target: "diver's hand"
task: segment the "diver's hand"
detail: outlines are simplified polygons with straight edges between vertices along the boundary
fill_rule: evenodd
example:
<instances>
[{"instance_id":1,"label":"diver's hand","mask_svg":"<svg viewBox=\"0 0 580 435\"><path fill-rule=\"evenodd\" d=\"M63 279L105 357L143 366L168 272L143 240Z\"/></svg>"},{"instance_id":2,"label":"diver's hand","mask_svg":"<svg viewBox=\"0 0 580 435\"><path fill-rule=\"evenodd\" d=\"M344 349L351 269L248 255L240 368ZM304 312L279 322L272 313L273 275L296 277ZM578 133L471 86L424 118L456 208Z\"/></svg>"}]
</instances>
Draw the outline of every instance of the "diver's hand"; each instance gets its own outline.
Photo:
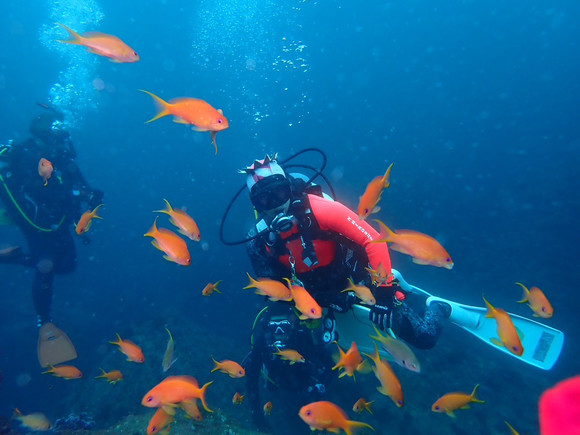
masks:
<instances>
[{"instance_id":1,"label":"diver's hand","mask_svg":"<svg viewBox=\"0 0 580 435\"><path fill-rule=\"evenodd\" d=\"M393 299L394 291L392 286L382 286L375 289L374 294L376 301L375 305L369 306L370 310L369 315L369 320L375 324L379 329L383 331L391 327L391 317L393 305Z\"/></svg>"}]
</instances>

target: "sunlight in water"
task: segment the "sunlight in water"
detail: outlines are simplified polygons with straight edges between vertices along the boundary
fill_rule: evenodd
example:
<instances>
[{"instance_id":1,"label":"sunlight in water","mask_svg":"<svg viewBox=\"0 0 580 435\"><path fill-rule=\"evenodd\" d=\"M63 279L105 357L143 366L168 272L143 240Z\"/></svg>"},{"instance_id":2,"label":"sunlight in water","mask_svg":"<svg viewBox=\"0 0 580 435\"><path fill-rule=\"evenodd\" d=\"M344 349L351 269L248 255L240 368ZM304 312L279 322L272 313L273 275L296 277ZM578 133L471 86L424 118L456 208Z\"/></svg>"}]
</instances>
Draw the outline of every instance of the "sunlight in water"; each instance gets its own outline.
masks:
<instances>
[{"instance_id":1,"label":"sunlight in water","mask_svg":"<svg viewBox=\"0 0 580 435\"><path fill-rule=\"evenodd\" d=\"M40 40L44 46L51 50L58 52L63 64L56 81L49 90L48 101L65 114L65 121L68 128L77 127L88 110L95 110L98 104L92 82L96 75L96 67L100 59L77 46L58 42L59 39L63 40L69 39L66 31L54 23L59 22L66 25L80 34L90 30L95 30L104 17L104 15L96 1L90 0L47 0L49 12L48 24L41 26L40 32Z\"/></svg>"}]
</instances>

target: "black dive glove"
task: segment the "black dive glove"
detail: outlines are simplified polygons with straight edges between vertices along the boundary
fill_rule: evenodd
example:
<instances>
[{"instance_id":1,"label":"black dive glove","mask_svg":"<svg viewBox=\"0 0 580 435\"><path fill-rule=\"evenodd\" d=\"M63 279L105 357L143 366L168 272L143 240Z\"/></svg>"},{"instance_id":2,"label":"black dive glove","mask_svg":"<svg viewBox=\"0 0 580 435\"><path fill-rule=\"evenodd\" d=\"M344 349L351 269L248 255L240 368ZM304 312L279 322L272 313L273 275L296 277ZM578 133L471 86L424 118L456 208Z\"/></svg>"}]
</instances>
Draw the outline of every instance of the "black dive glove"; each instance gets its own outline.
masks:
<instances>
[{"instance_id":1,"label":"black dive glove","mask_svg":"<svg viewBox=\"0 0 580 435\"><path fill-rule=\"evenodd\" d=\"M369 315L369 320L376 325L380 330L384 331L391 327L391 317L394 304L394 296L395 290L394 286L381 286L376 288L373 293L375 297L376 304L372 306L369 306L370 310Z\"/></svg>"}]
</instances>

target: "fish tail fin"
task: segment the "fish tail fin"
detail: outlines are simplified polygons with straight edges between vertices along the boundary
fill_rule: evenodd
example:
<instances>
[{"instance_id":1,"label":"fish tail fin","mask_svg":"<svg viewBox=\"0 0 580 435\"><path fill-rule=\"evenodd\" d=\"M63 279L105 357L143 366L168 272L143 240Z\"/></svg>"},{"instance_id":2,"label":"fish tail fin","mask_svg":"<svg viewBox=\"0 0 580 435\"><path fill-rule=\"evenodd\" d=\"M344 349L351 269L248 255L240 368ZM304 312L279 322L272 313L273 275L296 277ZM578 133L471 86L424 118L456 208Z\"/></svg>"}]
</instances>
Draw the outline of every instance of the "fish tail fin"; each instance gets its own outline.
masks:
<instances>
[{"instance_id":1,"label":"fish tail fin","mask_svg":"<svg viewBox=\"0 0 580 435\"><path fill-rule=\"evenodd\" d=\"M122 340L119 334L117 332L117 337L118 341L109 341L110 344L119 345L122 343Z\"/></svg>"},{"instance_id":2,"label":"fish tail fin","mask_svg":"<svg viewBox=\"0 0 580 435\"><path fill-rule=\"evenodd\" d=\"M155 117L145 122L146 123L150 123L165 116L170 115L168 108L171 105L165 101L154 94L148 91L139 89L139 91L143 92L149 95L153 98L157 108L158 112Z\"/></svg>"},{"instance_id":3,"label":"fish tail fin","mask_svg":"<svg viewBox=\"0 0 580 435\"><path fill-rule=\"evenodd\" d=\"M166 207L162 210L154 210L153 212L163 213L166 214L170 215L171 212L173 212L173 209L169 202L164 198L163 199L166 204Z\"/></svg>"},{"instance_id":4,"label":"fish tail fin","mask_svg":"<svg viewBox=\"0 0 580 435\"><path fill-rule=\"evenodd\" d=\"M245 287L242 289L247 289L256 287L256 283L257 284L259 283L254 279L251 277L249 273L247 273L247 275L249 279L249 284Z\"/></svg>"},{"instance_id":5,"label":"fish tail fin","mask_svg":"<svg viewBox=\"0 0 580 435\"><path fill-rule=\"evenodd\" d=\"M485 401L479 400L476 396L477 391L480 386L480 384L477 384L474 388L471 394L471 402L480 403L485 403Z\"/></svg>"},{"instance_id":6,"label":"fish tail fin","mask_svg":"<svg viewBox=\"0 0 580 435\"><path fill-rule=\"evenodd\" d=\"M171 333L169 329L166 327L165 329L169 335L170 341L173 341L173 338Z\"/></svg>"},{"instance_id":7,"label":"fish tail fin","mask_svg":"<svg viewBox=\"0 0 580 435\"><path fill-rule=\"evenodd\" d=\"M101 371L101 375L95 377L95 379L103 378L107 377L105 376L106 372L101 368L99 368Z\"/></svg>"},{"instance_id":8,"label":"fish tail fin","mask_svg":"<svg viewBox=\"0 0 580 435\"><path fill-rule=\"evenodd\" d=\"M202 386L202 387L200 391L200 399L204 408L207 412L214 412L208 406L205 398L205 394L207 389L214 381L211 381Z\"/></svg>"},{"instance_id":9,"label":"fish tail fin","mask_svg":"<svg viewBox=\"0 0 580 435\"><path fill-rule=\"evenodd\" d=\"M523 295L521 300L517 301L519 303L524 303L528 302L530 293L526 286L519 282L517 282L514 284L521 286L523 290Z\"/></svg>"},{"instance_id":10,"label":"fish tail fin","mask_svg":"<svg viewBox=\"0 0 580 435\"><path fill-rule=\"evenodd\" d=\"M221 292L217 287L223 280L218 280L214 285L214 291L218 293L222 293Z\"/></svg>"},{"instance_id":11,"label":"fish tail fin","mask_svg":"<svg viewBox=\"0 0 580 435\"><path fill-rule=\"evenodd\" d=\"M373 220L378 223L380 227L379 235L379 239L377 240L373 240L372 243L381 243L388 242L386 243L394 242L394 240L396 236L396 234L381 221L377 219Z\"/></svg>"},{"instance_id":12,"label":"fish tail fin","mask_svg":"<svg viewBox=\"0 0 580 435\"><path fill-rule=\"evenodd\" d=\"M390 185L390 174L394 163L392 163L388 168L385 173L382 179L383 188L385 189L389 187Z\"/></svg>"},{"instance_id":13,"label":"fish tail fin","mask_svg":"<svg viewBox=\"0 0 580 435\"><path fill-rule=\"evenodd\" d=\"M346 434L348 435L352 435L353 431L351 430L354 428L367 428L372 430L375 431L373 427L366 423L356 421L348 420L346 422L346 426L347 427L343 428Z\"/></svg>"},{"instance_id":14,"label":"fish tail fin","mask_svg":"<svg viewBox=\"0 0 580 435\"><path fill-rule=\"evenodd\" d=\"M103 219L102 217L98 216L98 212L101 207L105 205L103 204L99 204L99 205L95 207L93 211L91 213L93 218L102 219Z\"/></svg>"},{"instance_id":15,"label":"fish tail fin","mask_svg":"<svg viewBox=\"0 0 580 435\"><path fill-rule=\"evenodd\" d=\"M487 313L485 317L488 318L493 318L496 310L495 309L486 299L484 295L482 295L482 297L486 305L487 309Z\"/></svg>"},{"instance_id":16,"label":"fish tail fin","mask_svg":"<svg viewBox=\"0 0 580 435\"><path fill-rule=\"evenodd\" d=\"M380 356L376 342L374 343L375 347L375 350L373 354L372 355L370 354L364 353L362 354L370 358L375 364L376 366L377 362L380 362Z\"/></svg>"},{"instance_id":17,"label":"fish tail fin","mask_svg":"<svg viewBox=\"0 0 580 435\"><path fill-rule=\"evenodd\" d=\"M56 24L60 26L66 30L69 34L69 36L73 39L67 40L57 40L58 42L65 43L69 44L82 45L83 41L84 38L74 31L68 27L62 24L57 22Z\"/></svg>"},{"instance_id":18,"label":"fish tail fin","mask_svg":"<svg viewBox=\"0 0 580 435\"><path fill-rule=\"evenodd\" d=\"M40 374L49 374L54 372L54 366L49 364L47 365L48 369Z\"/></svg>"},{"instance_id":19,"label":"fish tail fin","mask_svg":"<svg viewBox=\"0 0 580 435\"><path fill-rule=\"evenodd\" d=\"M146 237L152 237L154 238L158 231L157 227L156 226L157 216L152 226L146 234L143 235Z\"/></svg>"}]
</instances>

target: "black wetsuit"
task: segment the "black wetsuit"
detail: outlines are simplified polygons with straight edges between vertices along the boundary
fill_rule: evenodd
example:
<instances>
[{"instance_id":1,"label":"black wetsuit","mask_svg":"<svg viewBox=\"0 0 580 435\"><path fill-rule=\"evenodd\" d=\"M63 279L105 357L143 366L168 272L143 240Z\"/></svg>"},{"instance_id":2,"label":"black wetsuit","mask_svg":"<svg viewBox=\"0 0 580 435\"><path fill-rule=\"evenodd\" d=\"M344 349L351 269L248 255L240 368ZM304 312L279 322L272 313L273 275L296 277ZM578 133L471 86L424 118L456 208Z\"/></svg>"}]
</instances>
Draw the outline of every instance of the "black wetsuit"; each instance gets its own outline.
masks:
<instances>
[{"instance_id":1,"label":"black wetsuit","mask_svg":"<svg viewBox=\"0 0 580 435\"><path fill-rule=\"evenodd\" d=\"M0 262L20 264L36 268L33 286L33 300L40 325L50 321L50 308L52 296L52 286L55 274L67 274L75 271L77 262L76 248L71 230L73 222L77 221L81 214L81 203L86 202L90 206L98 205L102 198L102 192L90 189L74 160L76 156L72 143L68 139L58 142L47 143L37 138L32 138L27 141L10 146L0 157L0 197L10 217L20 228L27 241L29 251L26 255L19 250L7 255L0 256ZM49 160L54 167L54 171L46 186L38 171L38 165L41 158Z\"/></svg>"}]
</instances>

